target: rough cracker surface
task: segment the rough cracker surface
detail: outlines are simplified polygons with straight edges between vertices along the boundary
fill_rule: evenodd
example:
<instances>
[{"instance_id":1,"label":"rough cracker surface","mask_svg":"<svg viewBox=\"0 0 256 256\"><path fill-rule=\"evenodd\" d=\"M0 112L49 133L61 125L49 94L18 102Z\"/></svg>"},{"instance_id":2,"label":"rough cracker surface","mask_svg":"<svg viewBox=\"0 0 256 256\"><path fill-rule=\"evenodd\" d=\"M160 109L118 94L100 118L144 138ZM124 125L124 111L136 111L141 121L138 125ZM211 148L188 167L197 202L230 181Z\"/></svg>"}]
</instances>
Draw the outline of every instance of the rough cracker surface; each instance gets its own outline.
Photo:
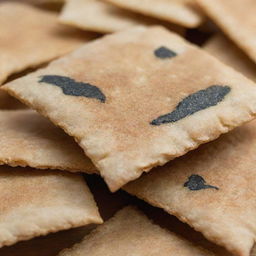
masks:
<instances>
[{"instance_id":1,"label":"rough cracker surface","mask_svg":"<svg viewBox=\"0 0 256 256\"><path fill-rule=\"evenodd\" d=\"M81 148L77 145L73 139L64 133L61 129L54 126L50 121L31 110L25 110L3 111L0 111L0 144L2 145L0 148L0 164L7 164L13 166L27 166L35 168L46 169L46 168L71 171L77 171L89 173L95 173L96 169L92 163L84 154Z\"/></svg>"},{"instance_id":2,"label":"rough cracker surface","mask_svg":"<svg viewBox=\"0 0 256 256\"><path fill-rule=\"evenodd\" d=\"M183 256L189 256L193 255L202 256L213 256L213 254L199 247L194 246L193 244L180 238L173 233L171 233L154 224L144 215L136 209L132 207L126 207L118 212L114 217L99 227L83 239L82 243L76 244L72 249L67 249L60 253L59 256L82 256L86 255L97 256L128 256L132 255L147 256L155 256L159 255L164 256L176 255Z\"/></svg>"},{"instance_id":3,"label":"rough cracker surface","mask_svg":"<svg viewBox=\"0 0 256 256\"><path fill-rule=\"evenodd\" d=\"M9 83L2 88L7 91L46 116L57 125L61 127L79 143L106 181L113 192L128 182L139 177L144 171L148 171L155 166L164 164L174 158L182 155L204 143L215 139L221 134L254 118L256 111L256 87L252 82L206 53L188 43L178 36L160 27L147 28L140 27L108 36L86 45L69 55L53 62L47 67L27 76ZM173 111L185 97L214 85L228 86L231 90L222 100L215 105L185 117L177 122L155 126L150 123L158 117ZM61 88L48 83L40 83L40 78L45 75L56 75L69 77L78 82L85 82L98 87L106 97L105 103L98 100L84 97L65 95ZM161 46L165 46L177 53L176 57L168 59L158 59L153 52ZM194 100L191 107L201 103ZM185 104L189 109L191 104Z\"/></svg>"},{"instance_id":4,"label":"rough cracker surface","mask_svg":"<svg viewBox=\"0 0 256 256\"><path fill-rule=\"evenodd\" d=\"M76 174L72 174L55 171L50 171L46 172L27 168L14 168L3 166L0 169L0 192L1 196L0 209L0 247L7 245L11 245L22 240L27 240L37 236L44 235L52 232L95 223L102 223L96 204L82 176Z\"/></svg>"},{"instance_id":5,"label":"rough cracker surface","mask_svg":"<svg viewBox=\"0 0 256 256\"><path fill-rule=\"evenodd\" d=\"M220 60L224 63L235 69L243 74L247 77L254 81L256 81L256 64L247 57L232 41L228 39L224 36L220 34L221 35L217 35L212 38L205 44L203 48L208 52L219 59Z\"/></svg>"},{"instance_id":6,"label":"rough cracker surface","mask_svg":"<svg viewBox=\"0 0 256 256\"><path fill-rule=\"evenodd\" d=\"M191 28L199 26L203 20L202 14L199 11L196 5L194 0L171 0L173 1L165 0L131 0L127 1L119 0L102 0L104 1L125 9L136 12L146 15L161 19L186 27Z\"/></svg>"},{"instance_id":7,"label":"rough cracker surface","mask_svg":"<svg viewBox=\"0 0 256 256\"><path fill-rule=\"evenodd\" d=\"M180 158L175 160L163 167L157 168L150 173L131 183L124 187L126 191L143 199L155 206L162 208L169 213L176 216L182 221L187 223L198 231L202 232L205 237L213 242L223 246L236 255L249 256L252 248L255 242L256 232L255 214L256 210L256 203L255 199L256 191L256 183L255 179L256 169L255 165L256 159L256 120L236 129L215 141L202 146L198 149ZM206 189L195 191L191 191L184 185L192 175L200 175L205 180L207 184L218 187L218 190L214 189Z\"/></svg>"},{"instance_id":8,"label":"rough cracker surface","mask_svg":"<svg viewBox=\"0 0 256 256\"><path fill-rule=\"evenodd\" d=\"M5 81L8 76L12 74L26 69L30 67L35 67L41 64L63 55L77 48L94 36L87 33L83 33L59 24L57 15L52 12L44 11L34 7L16 2L4 2L0 4L0 22L1 26L0 43L0 84Z\"/></svg>"},{"instance_id":9,"label":"rough cracker surface","mask_svg":"<svg viewBox=\"0 0 256 256\"><path fill-rule=\"evenodd\" d=\"M256 18L255 14L256 10L256 2L253 0L215 0L195 0L198 4L213 20L223 31L227 35L231 38L235 44L240 48L256 63L256 46L255 48L256 41L255 37L256 29Z\"/></svg>"}]
</instances>

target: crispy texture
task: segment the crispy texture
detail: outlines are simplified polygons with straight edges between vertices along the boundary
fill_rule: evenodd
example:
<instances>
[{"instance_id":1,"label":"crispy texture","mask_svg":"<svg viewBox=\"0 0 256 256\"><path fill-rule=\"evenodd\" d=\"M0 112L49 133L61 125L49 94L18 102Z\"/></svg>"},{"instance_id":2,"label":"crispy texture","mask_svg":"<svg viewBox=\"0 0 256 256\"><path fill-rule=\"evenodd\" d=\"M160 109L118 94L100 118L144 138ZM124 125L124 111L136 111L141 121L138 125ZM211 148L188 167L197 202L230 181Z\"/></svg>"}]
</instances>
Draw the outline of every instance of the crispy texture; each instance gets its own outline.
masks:
<instances>
[{"instance_id":1,"label":"crispy texture","mask_svg":"<svg viewBox=\"0 0 256 256\"><path fill-rule=\"evenodd\" d=\"M92 38L92 35L76 31L63 25L59 25L57 15L52 12L43 11L28 5L15 2L4 2L0 4L0 22L1 26L0 47L1 56L0 61L0 85L7 77L13 73L21 71L29 67L34 67L67 53L73 50L85 42ZM17 20L19 24L17 26Z\"/></svg>"},{"instance_id":2,"label":"crispy texture","mask_svg":"<svg viewBox=\"0 0 256 256\"><path fill-rule=\"evenodd\" d=\"M162 208L169 213L176 216L182 221L187 223L197 230L203 233L206 238L224 247L237 255L249 256L255 241L256 231L255 215L256 209L255 195L256 195L255 175L256 147L255 149L256 137L256 121L252 121L247 125L240 127L225 135L213 142L202 146L198 149L179 159L173 161L164 167L158 168L141 178L127 185L125 190L154 205ZM192 191L183 186L188 179L192 174L199 175L205 179L206 183L213 186L217 186L220 190L212 189L207 189Z\"/></svg>"},{"instance_id":3,"label":"crispy texture","mask_svg":"<svg viewBox=\"0 0 256 256\"><path fill-rule=\"evenodd\" d=\"M47 67L25 77L6 84L3 89L40 112L66 131L70 135L74 137L98 169L113 192L128 182L137 178L143 173L158 165L162 165L174 158L180 156L204 143L217 138L220 134L224 133L241 124L254 118L256 110L256 87L252 82L196 47L191 45L178 36L160 27L149 28L140 27L105 37L87 45L67 56L53 62ZM213 85L228 85L231 89L230 93L218 104L188 116L176 122L157 126L150 124L152 120L175 109L178 104L187 96ZM64 94L61 88L45 82L39 82L44 75L55 75L68 77L78 82L86 82L98 87L106 97L106 102L81 96L77 97ZM153 52L162 45L166 46L179 55L170 59L157 58ZM201 99L194 104L199 104Z\"/></svg>"},{"instance_id":4,"label":"crispy texture","mask_svg":"<svg viewBox=\"0 0 256 256\"><path fill-rule=\"evenodd\" d=\"M44 117L31 110L17 110L13 111L0 111L0 144L5 146L0 147L0 164L7 164L13 166L27 166L35 168L46 169L46 168L73 171L77 171L89 173L95 173L96 169L90 160L90 159L85 156L81 148L76 144L72 138L67 135L60 129L56 127Z\"/></svg>"},{"instance_id":5,"label":"crispy texture","mask_svg":"<svg viewBox=\"0 0 256 256\"><path fill-rule=\"evenodd\" d=\"M71 25L87 30L94 31L102 33L106 33L118 31L135 25L145 25L150 24L150 21L145 18L121 9L98 0L69 0L65 5L60 16L60 20L62 23Z\"/></svg>"},{"instance_id":6,"label":"crispy texture","mask_svg":"<svg viewBox=\"0 0 256 256\"><path fill-rule=\"evenodd\" d=\"M152 16L152 17L165 20L169 22L190 28L196 27L200 25L203 19L201 13L197 9L195 5L194 0L171 0L173 1L165 0L131 0L127 1L119 0L102 0L115 5L119 7L140 13L144 15Z\"/></svg>"},{"instance_id":7,"label":"crispy texture","mask_svg":"<svg viewBox=\"0 0 256 256\"><path fill-rule=\"evenodd\" d=\"M226 64L232 67L254 81L256 81L256 67L255 63L250 60L244 53L229 40L222 35L219 35L215 36L211 39L204 45L204 49L222 61Z\"/></svg>"},{"instance_id":8,"label":"crispy texture","mask_svg":"<svg viewBox=\"0 0 256 256\"><path fill-rule=\"evenodd\" d=\"M152 256L158 255L165 256L175 255L184 256L188 256L195 255L200 256L213 255L213 254L199 247L194 246L193 244L180 238L173 233L171 233L154 224L143 214L134 208L130 207L126 207L118 212L114 217L99 227L83 239L82 243L76 244L72 249L67 249L60 253L59 256L84 256L82 255L99 256L107 255L116 256L131 256L129 255Z\"/></svg>"},{"instance_id":9,"label":"crispy texture","mask_svg":"<svg viewBox=\"0 0 256 256\"><path fill-rule=\"evenodd\" d=\"M27 168L14 168L3 166L0 169L0 191L1 195L0 212L0 247L13 244L22 240L27 240L40 235L45 235L52 232L95 223L102 223L97 207L89 190L82 176L76 174L72 174L55 171L50 171L46 172Z\"/></svg>"},{"instance_id":10,"label":"crispy texture","mask_svg":"<svg viewBox=\"0 0 256 256\"><path fill-rule=\"evenodd\" d=\"M255 28L256 18L255 14L256 10L256 2L253 0L224 0L195 0L200 6L213 20L223 31L227 35L231 38L235 44L240 48L256 63L256 53L255 40L256 26Z\"/></svg>"}]
</instances>

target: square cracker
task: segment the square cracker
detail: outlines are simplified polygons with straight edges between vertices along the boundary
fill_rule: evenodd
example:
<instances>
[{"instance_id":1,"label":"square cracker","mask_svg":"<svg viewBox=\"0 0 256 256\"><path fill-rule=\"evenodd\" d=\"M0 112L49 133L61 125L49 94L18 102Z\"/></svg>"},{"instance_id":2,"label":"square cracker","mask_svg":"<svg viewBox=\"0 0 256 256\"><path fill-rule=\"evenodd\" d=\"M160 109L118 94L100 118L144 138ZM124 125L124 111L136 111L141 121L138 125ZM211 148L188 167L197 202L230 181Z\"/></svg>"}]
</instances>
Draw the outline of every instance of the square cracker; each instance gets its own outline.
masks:
<instances>
[{"instance_id":1,"label":"square cracker","mask_svg":"<svg viewBox=\"0 0 256 256\"><path fill-rule=\"evenodd\" d=\"M0 164L7 164L11 166L26 166L43 169L47 168L71 171L77 171L89 173L93 173L97 172L96 169L88 157L85 156L81 148L77 145L73 139L66 134L60 129L53 125L50 121L31 110L24 110L6 111L2 110L0 113L0 144L2 145L0 148Z\"/></svg>"},{"instance_id":2,"label":"square cracker","mask_svg":"<svg viewBox=\"0 0 256 256\"><path fill-rule=\"evenodd\" d=\"M16 72L18 72L30 67L34 67L58 57L67 53L75 49L88 40L94 37L88 33L83 33L59 24L57 15L52 12L44 11L28 5L15 2L4 2L0 4L0 22L1 26L0 41L0 84L5 81L8 76Z\"/></svg>"},{"instance_id":3,"label":"square cracker","mask_svg":"<svg viewBox=\"0 0 256 256\"><path fill-rule=\"evenodd\" d=\"M136 25L147 25L158 24L162 22L160 21L136 14L119 8L112 5L108 3L105 3L99 0L69 0L65 5L61 13L60 17L60 21L65 24L72 25L79 28L91 31L94 31L102 33L107 33L119 31ZM182 28L174 25L172 26L168 26L169 29L179 32L183 32Z\"/></svg>"},{"instance_id":4,"label":"square cracker","mask_svg":"<svg viewBox=\"0 0 256 256\"><path fill-rule=\"evenodd\" d=\"M27 168L14 168L3 166L0 169L0 192L1 196L0 211L0 247L7 245L11 245L22 240L27 240L37 236L44 235L52 232L95 223L102 223L96 204L82 176L77 174L73 174L55 171L37 171Z\"/></svg>"},{"instance_id":5,"label":"square cracker","mask_svg":"<svg viewBox=\"0 0 256 256\"><path fill-rule=\"evenodd\" d=\"M256 10L256 1L254 0L195 0L202 8L213 20L223 31L226 34L238 45L255 63L256 61L256 41L255 37L256 29L256 18L255 14Z\"/></svg>"},{"instance_id":6,"label":"square cracker","mask_svg":"<svg viewBox=\"0 0 256 256\"><path fill-rule=\"evenodd\" d=\"M224 63L235 69L243 74L247 77L251 79L255 82L256 80L256 64L249 59L239 48L234 45L232 41L228 40L224 35L219 34L210 39L204 46L203 48L208 52L211 54L216 57Z\"/></svg>"},{"instance_id":7,"label":"square cracker","mask_svg":"<svg viewBox=\"0 0 256 256\"><path fill-rule=\"evenodd\" d=\"M159 256L157 255L166 256L174 255L185 256L189 256L193 255L202 256L215 255L207 251L194 245L188 241L181 238L175 234L163 229L159 226L152 223L146 216L136 209L132 207L127 207L119 211L113 218L112 218L85 237L81 243L77 244L71 248L62 251L58 256L82 256L86 255L95 256L103 256L107 255L116 256L128 256L132 255L147 256Z\"/></svg>"},{"instance_id":8,"label":"square cracker","mask_svg":"<svg viewBox=\"0 0 256 256\"><path fill-rule=\"evenodd\" d=\"M124 189L128 192L140 198L145 200L155 206L162 208L169 213L178 217L181 221L185 222L198 231L202 232L207 239L224 247L236 255L249 256L253 246L256 241L256 224L255 220L256 214L256 182L255 178L256 170L256 120L236 129L213 142L207 144L179 159L173 161L164 167L158 168L141 178L127 185Z\"/></svg>"},{"instance_id":9,"label":"square cracker","mask_svg":"<svg viewBox=\"0 0 256 256\"><path fill-rule=\"evenodd\" d=\"M256 111L256 87L252 82L198 48L190 44L180 37L160 27L147 28L143 27L139 27L104 37L83 47L69 55L53 62L47 67L4 85L3 89L40 112L66 131L70 135L74 137L98 169L113 192L128 182L137 178L143 173L158 165L162 165L174 158L180 156L204 143L217 138L221 134L253 118Z\"/></svg>"},{"instance_id":10,"label":"square cracker","mask_svg":"<svg viewBox=\"0 0 256 256\"><path fill-rule=\"evenodd\" d=\"M133 0L125 1L123 0L101 0L113 4L119 7L140 13L144 15L152 16L152 17L165 20L166 21L186 27L191 28L199 26L203 20L201 13L197 9L195 5L195 1L193 0Z\"/></svg>"}]
</instances>

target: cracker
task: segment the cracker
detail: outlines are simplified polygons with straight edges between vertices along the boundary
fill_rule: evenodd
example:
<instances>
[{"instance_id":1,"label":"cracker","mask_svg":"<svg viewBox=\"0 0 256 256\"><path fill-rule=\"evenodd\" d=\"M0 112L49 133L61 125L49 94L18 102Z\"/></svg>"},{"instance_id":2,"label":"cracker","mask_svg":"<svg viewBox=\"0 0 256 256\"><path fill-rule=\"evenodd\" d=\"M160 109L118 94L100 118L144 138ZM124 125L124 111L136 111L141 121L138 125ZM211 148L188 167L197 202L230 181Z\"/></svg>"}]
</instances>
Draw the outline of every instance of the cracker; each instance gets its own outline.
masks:
<instances>
[{"instance_id":1,"label":"cracker","mask_svg":"<svg viewBox=\"0 0 256 256\"><path fill-rule=\"evenodd\" d=\"M93 37L92 35L76 31L63 25L59 25L57 14L45 11L39 9L28 5L15 2L4 2L0 4L0 22L1 26L0 45L0 51L1 55L0 62L0 85L9 75L23 70L29 67L34 67L58 57L67 53L73 50Z\"/></svg>"},{"instance_id":2,"label":"cracker","mask_svg":"<svg viewBox=\"0 0 256 256\"><path fill-rule=\"evenodd\" d=\"M0 212L0 247L7 245L11 245L22 240L27 240L37 236L44 235L52 232L95 223L102 223L96 204L82 176L78 175L55 171L37 171L27 168L14 168L3 166L0 169L0 191L1 195Z\"/></svg>"},{"instance_id":3,"label":"cracker","mask_svg":"<svg viewBox=\"0 0 256 256\"><path fill-rule=\"evenodd\" d=\"M222 61L226 64L232 67L254 81L256 81L256 65L237 47L229 40L222 35L217 35L208 41L206 45L204 45L204 49Z\"/></svg>"},{"instance_id":4,"label":"cracker","mask_svg":"<svg viewBox=\"0 0 256 256\"><path fill-rule=\"evenodd\" d=\"M256 63L256 49L255 45L256 41L254 34L256 33L256 29L255 25L256 19L255 15L256 7L256 2L253 0L224 0L195 0L200 6L213 20L223 31L227 35L231 38L235 44L240 48Z\"/></svg>"},{"instance_id":5,"label":"cracker","mask_svg":"<svg viewBox=\"0 0 256 256\"><path fill-rule=\"evenodd\" d=\"M159 255L164 256L171 255L188 256L195 255L200 256L213 255L212 253L194 245L188 241L184 240L173 233L169 232L154 224L143 214L133 207L126 207L118 212L115 216L99 227L90 234L86 236L81 243L77 244L70 249L66 249L59 254L59 256L80 256L84 255L97 256L105 255L118 256L126 256L135 255L146 256L150 255L152 256Z\"/></svg>"},{"instance_id":6,"label":"cracker","mask_svg":"<svg viewBox=\"0 0 256 256\"><path fill-rule=\"evenodd\" d=\"M221 134L253 118L256 111L256 89L255 84L198 48L190 44L180 37L160 27L147 28L140 27L104 37L83 47L71 54L51 63L48 67L6 84L3 89L48 117L52 122L61 127L70 135L74 137L98 169L113 192L128 182L137 178L143 173L158 165L162 165L174 158L180 156L204 143L217 138Z\"/></svg>"},{"instance_id":7,"label":"cracker","mask_svg":"<svg viewBox=\"0 0 256 256\"><path fill-rule=\"evenodd\" d=\"M5 146L0 146L0 164L7 164L13 166L27 166L35 168L46 169L46 168L73 171L77 171L89 173L93 173L97 172L90 159L85 156L82 150L75 142L72 138L67 135L60 129L56 127L44 117L31 110L15 110L13 111L0 111L0 144Z\"/></svg>"},{"instance_id":8,"label":"cracker","mask_svg":"<svg viewBox=\"0 0 256 256\"><path fill-rule=\"evenodd\" d=\"M147 25L158 24L162 22L160 21L136 14L116 7L112 5L99 0L69 0L65 5L61 13L60 17L60 21L65 24L71 25L77 27L81 29L103 33L107 33L119 31L136 25ZM181 33L183 33L183 28L174 25L172 27L168 24L164 24L171 30Z\"/></svg>"},{"instance_id":9,"label":"cracker","mask_svg":"<svg viewBox=\"0 0 256 256\"><path fill-rule=\"evenodd\" d=\"M60 16L60 20L62 23L71 25L87 30L94 31L102 33L106 33L118 31L135 25L147 25L146 19L137 15L115 7L103 2L99 0L69 0L65 5L62 11Z\"/></svg>"},{"instance_id":10,"label":"cracker","mask_svg":"<svg viewBox=\"0 0 256 256\"><path fill-rule=\"evenodd\" d=\"M176 24L186 27L191 28L198 27L204 19L201 14L196 8L194 0L171 0L173 1L165 0L131 0L127 1L119 0L102 0L115 5L119 7L133 11L156 18L160 19Z\"/></svg>"},{"instance_id":11,"label":"cracker","mask_svg":"<svg viewBox=\"0 0 256 256\"><path fill-rule=\"evenodd\" d=\"M213 142L202 146L198 149L179 159L175 160L163 167L156 169L149 174L127 185L124 189L132 194L137 196L158 207L162 208L169 213L176 216L182 221L190 225L198 231L202 232L207 239L224 247L236 255L249 256L255 241L256 233L256 225L255 220L256 204L255 200L256 190L255 172L256 150L255 146L256 142L256 122L255 120L244 126L240 127L225 135Z\"/></svg>"}]
</instances>

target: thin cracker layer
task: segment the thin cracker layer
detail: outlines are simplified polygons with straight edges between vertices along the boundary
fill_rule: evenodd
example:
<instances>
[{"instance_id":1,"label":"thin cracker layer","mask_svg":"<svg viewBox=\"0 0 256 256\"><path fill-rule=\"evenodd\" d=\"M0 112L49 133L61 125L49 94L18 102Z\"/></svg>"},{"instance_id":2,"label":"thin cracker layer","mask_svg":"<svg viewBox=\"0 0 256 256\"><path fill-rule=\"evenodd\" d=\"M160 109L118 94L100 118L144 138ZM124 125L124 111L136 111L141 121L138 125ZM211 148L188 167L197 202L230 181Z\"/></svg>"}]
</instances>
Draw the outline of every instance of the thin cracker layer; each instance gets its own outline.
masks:
<instances>
[{"instance_id":1,"label":"thin cracker layer","mask_svg":"<svg viewBox=\"0 0 256 256\"><path fill-rule=\"evenodd\" d=\"M205 44L203 48L208 52L231 67L232 67L254 81L256 81L256 64L251 61L240 49L233 44L233 42L229 40L222 35L221 34L215 36L208 41L207 44Z\"/></svg>"},{"instance_id":2,"label":"thin cracker layer","mask_svg":"<svg viewBox=\"0 0 256 256\"><path fill-rule=\"evenodd\" d=\"M37 170L37 171L27 168L14 168L3 166L0 169L0 191L1 195L0 210L0 247L7 245L11 245L22 240L27 240L40 235L45 235L49 233L80 226L96 223L102 223L96 204L82 176L76 174L72 174L55 171L50 171L46 172Z\"/></svg>"},{"instance_id":3,"label":"thin cracker layer","mask_svg":"<svg viewBox=\"0 0 256 256\"><path fill-rule=\"evenodd\" d=\"M167 256L172 255L187 256L195 255L200 256L213 256L213 254L177 236L173 233L171 233L152 223L147 217L137 210L131 207L126 207L118 212L114 217L99 227L83 239L81 243L75 245L73 248L65 250L58 255L61 256L80 256L84 255L99 256L107 255L118 256L128 256L132 255L149 256L147 255L156 256L156 255Z\"/></svg>"},{"instance_id":4,"label":"thin cracker layer","mask_svg":"<svg viewBox=\"0 0 256 256\"><path fill-rule=\"evenodd\" d=\"M256 2L253 0L215 0L195 0L200 6L213 20L223 31L227 35L238 45L255 63L256 61L256 46L255 48L256 41L255 37L256 29L256 18L255 14L256 10Z\"/></svg>"},{"instance_id":5,"label":"thin cracker layer","mask_svg":"<svg viewBox=\"0 0 256 256\"><path fill-rule=\"evenodd\" d=\"M186 27L191 28L199 26L203 20L202 16L195 5L195 0L171 0L173 1L165 0L131 0L127 1L119 0L102 0L104 1L125 9L136 12L156 18L165 20L166 21Z\"/></svg>"},{"instance_id":6,"label":"thin cracker layer","mask_svg":"<svg viewBox=\"0 0 256 256\"><path fill-rule=\"evenodd\" d=\"M178 36L160 27L149 28L140 27L105 37L85 46L65 57L53 62L47 67L27 76L9 83L2 88L7 91L44 115L57 125L61 127L79 143L106 181L113 192L128 182L137 178L145 171L147 172L155 166L164 164L170 160L182 155L204 143L215 139L221 134L227 132L237 126L254 118L256 111L256 87L252 82L201 50L188 43ZM160 123L167 112L175 118L168 123ZM207 105L212 101L214 105Z\"/></svg>"},{"instance_id":7,"label":"thin cracker layer","mask_svg":"<svg viewBox=\"0 0 256 256\"><path fill-rule=\"evenodd\" d=\"M96 169L90 160L84 154L82 150L75 142L72 138L67 135L60 129L56 127L44 117L31 110L25 110L3 111L0 111L0 144L3 145L0 149L0 164L7 164L11 166L27 166L35 168L44 169L48 168L53 169L65 170L74 172L77 171L89 173L93 173L97 172Z\"/></svg>"},{"instance_id":8,"label":"thin cracker layer","mask_svg":"<svg viewBox=\"0 0 256 256\"><path fill-rule=\"evenodd\" d=\"M155 206L162 208L169 213L176 216L182 221L187 223L198 231L202 232L207 239L224 247L236 255L249 256L255 242L256 232L255 214L256 210L256 204L255 200L256 190L256 183L255 179L256 169L255 165L256 161L256 120L236 129L215 141L202 146L199 149L189 153L185 156L175 160L163 167L155 169L149 174L127 185L124 189L130 193L143 199Z\"/></svg>"},{"instance_id":9,"label":"thin cracker layer","mask_svg":"<svg viewBox=\"0 0 256 256\"><path fill-rule=\"evenodd\" d=\"M41 64L63 55L73 50L81 45L88 40L93 38L93 35L82 33L67 27L58 24L58 16L52 12L44 11L28 5L15 2L4 2L0 4L0 22L1 26L0 43L0 84L6 80L9 75L24 70L29 67L35 67Z\"/></svg>"},{"instance_id":10,"label":"thin cracker layer","mask_svg":"<svg viewBox=\"0 0 256 256\"><path fill-rule=\"evenodd\" d=\"M107 3L105 3L99 0L70 0L66 2L60 16L60 21L65 24L72 25L76 27L91 31L94 31L102 33L108 33L117 31L121 30L137 25L144 25L153 24L146 17L142 17L138 15L118 8Z\"/></svg>"}]
</instances>

